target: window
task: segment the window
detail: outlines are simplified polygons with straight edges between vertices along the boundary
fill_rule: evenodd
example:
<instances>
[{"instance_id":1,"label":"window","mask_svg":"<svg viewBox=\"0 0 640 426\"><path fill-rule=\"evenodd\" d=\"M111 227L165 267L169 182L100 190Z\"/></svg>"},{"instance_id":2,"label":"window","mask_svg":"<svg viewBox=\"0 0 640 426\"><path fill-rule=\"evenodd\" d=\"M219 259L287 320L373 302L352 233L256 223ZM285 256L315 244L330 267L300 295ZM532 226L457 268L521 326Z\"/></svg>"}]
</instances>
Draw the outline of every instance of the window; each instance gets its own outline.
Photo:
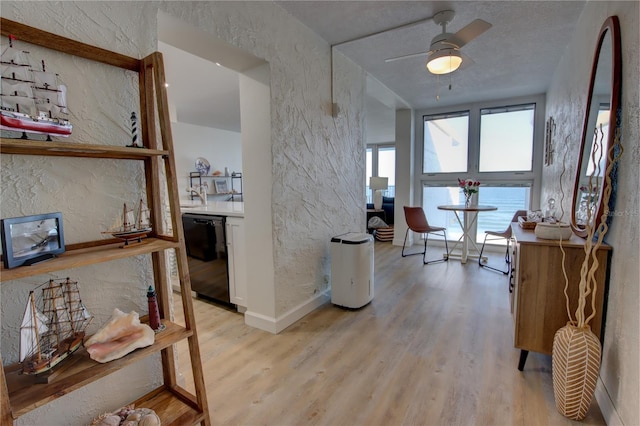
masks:
<instances>
[{"instance_id":1,"label":"window","mask_svg":"<svg viewBox=\"0 0 640 426\"><path fill-rule=\"evenodd\" d=\"M582 160L587 162L585 175L581 178L588 178L593 175L602 178L604 175L606 168L608 134L609 130L610 114L610 108L609 104L602 104L599 106L596 124L596 128L602 130L602 135L594 136L591 147L589 157Z\"/></svg>"},{"instance_id":2,"label":"window","mask_svg":"<svg viewBox=\"0 0 640 426\"><path fill-rule=\"evenodd\" d=\"M369 186L369 180L371 176L388 177L388 187L383 196L390 197L395 197L395 146L391 145L368 145L366 152L366 189L367 203L373 203L372 196Z\"/></svg>"},{"instance_id":3,"label":"window","mask_svg":"<svg viewBox=\"0 0 640 426\"><path fill-rule=\"evenodd\" d=\"M516 185L512 184L500 186L481 186L479 193L479 203L498 207L497 211L484 212L479 215L477 221L476 242L481 243L484 238L484 230L501 231L505 229L512 219L515 212L522 209L526 210L529 206L530 186L526 184ZM462 230L453 211L438 210L437 205L464 204L464 196L457 185L426 185L422 188L423 208L429 221L430 225L446 227L448 239L456 241L462 236ZM438 238L434 234L433 238Z\"/></svg>"},{"instance_id":4,"label":"window","mask_svg":"<svg viewBox=\"0 0 640 426\"><path fill-rule=\"evenodd\" d=\"M535 107L534 103L522 106L481 109L480 114L481 125L480 129L479 172L532 171L533 149L534 117Z\"/></svg>"},{"instance_id":5,"label":"window","mask_svg":"<svg viewBox=\"0 0 640 426\"><path fill-rule=\"evenodd\" d=\"M425 117L424 128L423 173L436 173L467 172L469 116L468 112Z\"/></svg>"},{"instance_id":6,"label":"window","mask_svg":"<svg viewBox=\"0 0 640 426\"><path fill-rule=\"evenodd\" d=\"M481 186L479 197L481 203L498 207L497 211L480 213L478 217L476 239L477 242L482 242L484 238L484 233L486 230L499 231L506 229L517 210L529 210L530 189L529 185L525 184L517 185L512 184L500 186ZM506 244L506 240L498 240L494 243L503 245Z\"/></svg>"},{"instance_id":7,"label":"window","mask_svg":"<svg viewBox=\"0 0 640 426\"><path fill-rule=\"evenodd\" d=\"M448 112L423 116L422 171L422 204L431 224L446 227L448 238L455 241L461 236L462 232L453 212L438 210L437 205L464 204L464 198L458 186L457 178L473 179L481 182L478 198L478 203L497 206L498 210L479 214L475 229L470 232L475 233L477 241L482 242L485 230L504 230L516 211L529 208L536 179L534 171L534 135L544 133L543 129L535 129L536 119L536 104L542 100L519 102L506 106L481 104L471 105L468 111Z\"/></svg>"}]
</instances>

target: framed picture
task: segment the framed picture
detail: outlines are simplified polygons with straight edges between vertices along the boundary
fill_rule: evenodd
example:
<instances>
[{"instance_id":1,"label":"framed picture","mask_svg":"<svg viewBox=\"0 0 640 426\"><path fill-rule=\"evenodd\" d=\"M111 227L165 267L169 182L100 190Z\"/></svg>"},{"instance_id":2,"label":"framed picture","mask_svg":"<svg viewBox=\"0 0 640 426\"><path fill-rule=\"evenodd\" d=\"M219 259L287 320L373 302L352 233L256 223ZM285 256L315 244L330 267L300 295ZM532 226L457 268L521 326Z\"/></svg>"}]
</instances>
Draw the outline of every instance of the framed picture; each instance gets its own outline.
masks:
<instances>
[{"instance_id":1,"label":"framed picture","mask_svg":"<svg viewBox=\"0 0 640 426\"><path fill-rule=\"evenodd\" d=\"M65 251L62 214L58 212L39 215L2 219L0 223L2 242L3 259L4 267L8 269L23 265L29 265L53 258Z\"/></svg>"},{"instance_id":2,"label":"framed picture","mask_svg":"<svg viewBox=\"0 0 640 426\"><path fill-rule=\"evenodd\" d=\"M222 194L229 193L228 184L226 179L215 179L214 182L216 193Z\"/></svg>"}]
</instances>

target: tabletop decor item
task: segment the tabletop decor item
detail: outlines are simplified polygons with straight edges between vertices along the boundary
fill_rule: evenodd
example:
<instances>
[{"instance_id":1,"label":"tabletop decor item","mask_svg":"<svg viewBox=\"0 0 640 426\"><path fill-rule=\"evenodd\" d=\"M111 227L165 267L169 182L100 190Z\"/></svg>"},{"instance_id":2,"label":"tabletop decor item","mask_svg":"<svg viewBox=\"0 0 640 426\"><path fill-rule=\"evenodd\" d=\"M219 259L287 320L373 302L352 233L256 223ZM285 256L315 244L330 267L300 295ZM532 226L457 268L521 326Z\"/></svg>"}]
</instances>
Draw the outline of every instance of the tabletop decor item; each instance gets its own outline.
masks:
<instances>
[{"instance_id":1,"label":"tabletop decor item","mask_svg":"<svg viewBox=\"0 0 640 426\"><path fill-rule=\"evenodd\" d=\"M198 157L195 161L195 167L196 169L201 175L206 176L209 174L211 168L210 163L206 159L202 157Z\"/></svg>"},{"instance_id":2,"label":"tabletop decor item","mask_svg":"<svg viewBox=\"0 0 640 426\"><path fill-rule=\"evenodd\" d=\"M534 231L535 234L538 238L552 240L569 240L573 233L569 224L564 222L539 222L535 224Z\"/></svg>"},{"instance_id":3,"label":"tabletop decor item","mask_svg":"<svg viewBox=\"0 0 640 426\"><path fill-rule=\"evenodd\" d=\"M137 118L135 112L132 112L130 117L131 123L131 144L125 146L130 147L139 148L143 148L143 145L138 143L138 135Z\"/></svg>"},{"instance_id":4,"label":"tabletop decor item","mask_svg":"<svg viewBox=\"0 0 640 426\"><path fill-rule=\"evenodd\" d=\"M37 67L31 65L28 51L13 46L16 37L9 36L9 47L2 52L2 86L0 118L2 130L23 132L22 139L28 139L27 133L47 135L47 141L51 141L51 136L68 137L72 132L72 126L68 119L68 112L66 99L67 89L60 81L59 75L46 68L44 59Z\"/></svg>"},{"instance_id":5,"label":"tabletop decor item","mask_svg":"<svg viewBox=\"0 0 640 426\"><path fill-rule=\"evenodd\" d=\"M228 185L226 180L224 179L215 179L214 182L216 193L220 194L224 194L229 193Z\"/></svg>"},{"instance_id":6,"label":"tabletop decor item","mask_svg":"<svg viewBox=\"0 0 640 426\"><path fill-rule=\"evenodd\" d=\"M23 374L39 374L51 370L74 352L79 349L85 336L85 330L92 318L81 300L77 282L67 278L62 280L49 280L34 290L30 291L25 310L20 330L20 360Z\"/></svg>"},{"instance_id":7,"label":"tabletop decor item","mask_svg":"<svg viewBox=\"0 0 640 426\"><path fill-rule=\"evenodd\" d=\"M472 198L473 194L477 194L479 191L480 182L469 179L466 180L458 178L459 185L465 197L465 205L469 207L472 203Z\"/></svg>"},{"instance_id":8,"label":"tabletop decor item","mask_svg":"<svg viewBox=\"0 0 640 426\"><path fill-rule=\"evenodd\" d=\"M58 212L38 215L2 219L0 223L4 267L8 269L23 265L29 265L54 258L65 251L62 214Z\"/></svg>"},{"instance_id":9,"label":"tabletop decor item","mask_svg":"<svg viewBox=\"0 0 640 426\"><path fill-rule=\"evenodd\" d=\"M105 324L93 335L84 342L84 346L92 359L100 363L106 363L123 357L134 350L152 345L155 340L155 334L149 325L140 322L139 314L132 310L128 315L116 308L115 307L111 319Z\"/></svg>"},{"instance_id":10,"label":"tabletop decor item","mask_svg":"<svg viewBox=\"0 0 640 426\"><path fill-rule=\"evenodd\" d=\"M569 309L570 301L568 297L568 279L565 273L565 296L567 300L567 313L569 320L567 325L558 330L554 337L552 349L552 375L555 401L558 411L566 417L575 420L581 420L586 416L594 394L601 362L601 342L591 330L589 323L596 316L595 303L598 283L594 276L598 268L597 252L608 229L607 217L610 213L609 202L612 190L610 172L622 154L622 147L620 143L620 130L617 128L613 144L608 151L609 162L605 174L607 182L603 192L604 207L599 225L594 227L588 212L586 226L585 257L581 268L577 308L574 317ZM590 304L591 314L585 308ZM559 246L562 250L562 240ZM600 137L604 137L601 130Z\"/></svg>"},{"instance_id":11,"label":"tabletop decor item","mask_svg":"<svg viewBox=\"0 0 640 426\"><path fill-rule=\"evenodd\" d=\"M383 200L383 191L386 191L388 188L388 177L371 176L369 182L369 187L372 192L372 198L374 209L379 210L382 208Z\"/></svg>"},{"instance_id":12,"label":"tabletop decor item","mask_svg":"<svg viewBox=\"0 0 640 426\"><path fill-rule=\"evenodd\" d=\"M120 214L116 219L111 228L107 231L101 232L104 234L109 234L116 238L123 240L125 244L121 247L128 246L135 242L140 243L152 230L150 219L150 211L141 198L139 202L137 212L134 213L133 209L128 208L125 202L121 215Z\"/></svg>"},{"instance_id":13,"label":"tabletop decor item","mask_svg":"<svg viewBox=\"0 0 640 426\"><path fill-rule=\"evenodd\" d=\"M149 326L157 333L165 329L167 327L161 322L155 289L151 286L149 286L147 294L149 314Z\"/></svg>"},{"instance_id":14,"label":"tabletop decor item","mask_svg":"<svg viewBox=\"0 0 640 426\"><path fill-rule=\"evenodd\" d=\"M161 426L161 421L155 411L151 409L142 407L140 408L135 408L135 403L121 408L119 410L109 413L104 413L93 419L90 426L157 426Z\"/></svg>"}]
</instances>

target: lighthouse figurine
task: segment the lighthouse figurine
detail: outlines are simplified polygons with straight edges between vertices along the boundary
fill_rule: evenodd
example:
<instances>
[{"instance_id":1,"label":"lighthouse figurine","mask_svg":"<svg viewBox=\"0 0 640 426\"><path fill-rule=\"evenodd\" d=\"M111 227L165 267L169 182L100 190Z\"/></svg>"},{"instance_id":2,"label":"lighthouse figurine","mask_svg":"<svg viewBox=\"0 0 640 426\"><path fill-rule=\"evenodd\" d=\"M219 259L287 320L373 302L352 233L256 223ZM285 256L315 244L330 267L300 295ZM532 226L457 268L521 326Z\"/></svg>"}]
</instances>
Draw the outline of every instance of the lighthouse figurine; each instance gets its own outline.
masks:
<instances>
[{"instance_id":1,"label":"lighthouse figurine","mask_svg":"<svg viewBox=\"0 0 640 426\"><path fill-rule=\"evenodd\" d=\"M156 294L153 286L149 286L148 292L147 292L149 315L149 324L152 329L157 333L165 329L165 325L161 323Z\"/></svg>"}]
</instances>

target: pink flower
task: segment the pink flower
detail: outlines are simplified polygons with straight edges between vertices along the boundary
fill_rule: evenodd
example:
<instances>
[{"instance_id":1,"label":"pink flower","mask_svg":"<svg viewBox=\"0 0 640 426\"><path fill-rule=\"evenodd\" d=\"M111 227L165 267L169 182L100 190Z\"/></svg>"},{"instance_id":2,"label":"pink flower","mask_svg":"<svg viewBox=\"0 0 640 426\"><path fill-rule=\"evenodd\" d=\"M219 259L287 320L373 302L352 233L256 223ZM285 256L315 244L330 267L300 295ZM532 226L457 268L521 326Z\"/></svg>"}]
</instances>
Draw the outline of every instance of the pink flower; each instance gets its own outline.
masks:
<instances>
[{"instance_id":1,"label":"pink flower","mask_svg":"<svg viewBox=\"0 0 640 426\"><path fill-rule=\"evenodd\" d=\"M478 181L475 181L471 179L462 179L458 178L459 187L460 187L463 193L467 195L477 193L478 191L478 187L482 184Z\"/></svg>"}]
</instances>

